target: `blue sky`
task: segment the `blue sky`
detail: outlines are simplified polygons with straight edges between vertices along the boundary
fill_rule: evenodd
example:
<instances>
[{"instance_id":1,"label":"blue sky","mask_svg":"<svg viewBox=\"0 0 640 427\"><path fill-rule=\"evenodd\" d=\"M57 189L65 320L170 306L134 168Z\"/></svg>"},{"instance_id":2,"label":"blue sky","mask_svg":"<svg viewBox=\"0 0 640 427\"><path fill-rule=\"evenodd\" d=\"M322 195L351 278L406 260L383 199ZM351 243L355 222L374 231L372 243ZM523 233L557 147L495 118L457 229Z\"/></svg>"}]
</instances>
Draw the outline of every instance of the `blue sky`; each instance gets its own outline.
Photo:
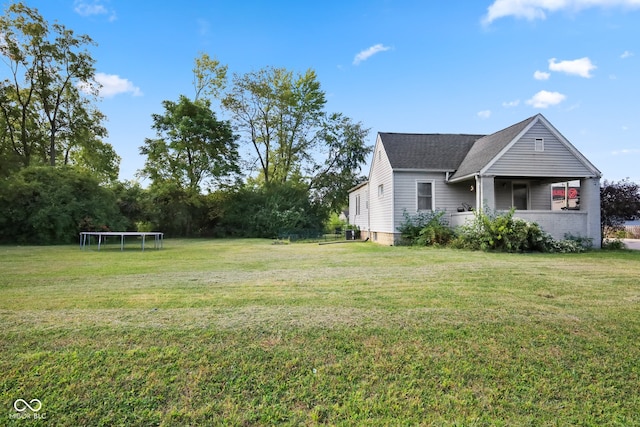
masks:
<instances>
[{"instance_id":1,"label":"blue sky","mask_svg":"<svg viewBox=\"0 0 640 427\"><path fill-rule=\"evenodd\" d=\"M192 70L195 59L202 51L228 65L230 73L243 73L269 66L282 67L298 72L314 69L328 98L327 111L340 112L370 128L368 143L374 145L376 132L455 133L492 133L540 112L603 172L603 179L640 181L640 0L483 0L446 2L429 0L374 1L217 1L51 0L32 0L25 3L38 9L49 23L56 21L80 34L88 34L99 45L91 48L103 91L99 109L107 115L108 140L122 158L120 179L133 179L145 160L137 152L146 137L153 137L151 114L162 113L162 100L176 100L181 93L193 98Z\"/></svg>"}]
</instances>

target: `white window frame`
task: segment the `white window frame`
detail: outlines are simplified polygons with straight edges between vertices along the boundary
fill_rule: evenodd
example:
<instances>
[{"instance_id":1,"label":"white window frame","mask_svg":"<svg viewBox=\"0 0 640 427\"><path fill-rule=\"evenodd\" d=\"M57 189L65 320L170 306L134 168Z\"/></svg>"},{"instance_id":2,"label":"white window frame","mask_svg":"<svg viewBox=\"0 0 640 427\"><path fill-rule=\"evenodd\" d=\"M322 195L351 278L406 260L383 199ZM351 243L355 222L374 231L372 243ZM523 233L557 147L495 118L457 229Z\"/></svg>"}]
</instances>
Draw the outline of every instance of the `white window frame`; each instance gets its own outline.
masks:
<instances>
[{"instance_id":1,"label":"white window frame","mask_svg":"<svg viewBox=\"0 0 640 427\"><path fill-rule=\"evenodd\" d=\"M415 193L416 212L421 212L434 211L435 207L435 180L416 180ZM420 209L420 205L419 200L420 196L419 191L420 184L430 184L431 188L431 205L430 209ZM422 196L425 197L427 196Z\"/></svg>"},{"instance_id":2,"label":"white window frame","mask_svg":"<svg viewBox=\"0 0 640 427\"><path fill-rule=\"evenodd\" d=\"M384 184L379 184L378 187L378 197L383 197L384 195Z\"/></svg>"},{"instance_id":3,"label":"white window frame","mask_svg":"<svg viewBox=\"0 0 640 427\"><path fill-rule=\"evenodd\" d=\"M544 138L535 138L534 143L534 150L537 152L543 152L544 150Z\"/></svg>"},{"instance_id":4,"label":"white window frame","mask_svg":"<svg viewBox=\"0 0 640 427\"><path fill-rule=\"evenodd\" d=\"M361 205L361 195L359 194L358 193L355 197L355 214L356 216L360 215Z\"/></svg>"}]
</instances>

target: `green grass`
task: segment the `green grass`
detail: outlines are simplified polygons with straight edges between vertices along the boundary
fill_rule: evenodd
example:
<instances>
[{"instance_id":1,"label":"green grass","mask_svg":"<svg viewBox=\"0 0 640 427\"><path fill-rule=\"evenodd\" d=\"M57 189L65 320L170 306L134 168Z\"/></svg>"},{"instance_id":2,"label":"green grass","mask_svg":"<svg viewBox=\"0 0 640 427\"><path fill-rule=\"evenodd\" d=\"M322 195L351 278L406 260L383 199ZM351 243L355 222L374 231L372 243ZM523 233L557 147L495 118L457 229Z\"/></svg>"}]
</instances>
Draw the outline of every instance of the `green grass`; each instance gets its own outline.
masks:
<instances>
[{"instance_id":1,"label":"green grass","mask_svg":"<svg viewBox=\"0 0 640 427\"><path fill-rule=\"evenodd\" d=\"M166 240L164 249L140 251L133 243L121 253L118 245L82 251L76 246L48 247L0 247L0 403L0 425L315 425L444 425L473 426L640 425L640 252L596 252L562 255L536 254L521 255L380 246L368 243L274 245L263 240ZM12 406L17 399L40 399L43 408L37 413L17 413Z\"/></svg>"}]
</instances>

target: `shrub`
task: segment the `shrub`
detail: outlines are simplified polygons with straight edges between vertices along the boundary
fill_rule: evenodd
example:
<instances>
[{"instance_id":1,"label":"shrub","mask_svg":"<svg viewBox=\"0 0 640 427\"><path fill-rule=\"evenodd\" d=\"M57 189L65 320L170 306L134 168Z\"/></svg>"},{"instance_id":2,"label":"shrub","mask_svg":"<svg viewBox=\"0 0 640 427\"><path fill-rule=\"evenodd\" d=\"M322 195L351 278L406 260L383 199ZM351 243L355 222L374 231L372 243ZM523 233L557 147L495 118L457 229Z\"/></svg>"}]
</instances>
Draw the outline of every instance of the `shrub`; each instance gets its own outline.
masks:
<instances>
[{"instance_id":1,"label":"shrub","mask_svg":"<svg viewBox=\"0 0 640 427\"><path fill-rule=\"evenodd\" d=\"M347 222L340 219L338 212L332 212L329 217L325 225L325 232L329 234L335 233L338 234L347 228Z\"/></svg>"},{"instance_id":2,"label":"shrub","mask_svg":"<svg viewBox=\"0 0 640 427\"><path fill-rule=\"evenodd\" d=\"M490 250L504 252L530 252L534 251L566 253L581 252L591 245L591 239L570 236L564 240L555 240L547 233L542 230L538 224L513 217L515 210L511 209L508 213L500 214L488 212L476 212L474 220L471 224L460 227L458 236L452 245L456 247L477 250Z\"/></svg>"},{"instance_id":3,"label":"shrub","mask_svg":"<svg viewBox=\"0 0 640 427\"><path fill-rule=\"evenodd\" d=\"M622 250L626 249L626 245L625 244L621 239L616 238L614 239L606 239L604 240L602 245L602 249L611 250Z\"/></svg>"},{"instance_id":4,"label":"shrub","mask_svg":"<svg viewBox=\"0 0 640 427\"><path fill-rule=\"evenodd\" d=\"M77 240L79 231L97 231L122 230L126 221L119 211L114 192L100 186L98 180L84 172L68 167L35 166L23 169L11 176L0 180L0 242L13 243L44 244L69 243Z\"/></svg>"},{"instance_id":5,"label":"shrub","mask_svg":"<svg viewBox=\"0 0 640 427\"><path fill-rule=\"evenodd\" d=\"M308 188L300 183L287 182L282 184L272 184L262 187L245 187L226 194L224 205L219 213L220 219L217 225L217 234L223 236L272 238L294 236L304 237L319 236L323 234L324 225L328 217L328 213L322 205L311 200Z\"/></svg>"},{"instance_id":6,"label":"shrub","mask_svg":"<svg viewBox=\"0 0 640 427\"><path fill-rule=\"evenodd\" d=\"M403 213L404 220L398 228L401 233L403 240L412 245L430 246L431 245L444 245L449 243L454 237L454 232L449 226L444 216L446 211L437 211L421 212L412 216L405 210Z\"/></svg>"},{"instance_id":7,"label":"shrub","mask_svg":"<svg viewBox=\"0 0 640 427\"><path fill-rule=\"evenodd\" d=\"M457 247L479 250L492 250L506 252L520 252L540 250L545 246L548 237L537 224L528 222L517 218L513 218L514 209L504 214L477 211L471 224L460 227L459 235L456 241Z\"/></svg>"},{"instance_id":8,"label":"shrub","mask_svg":"<svg viewBox=\"0 0 640 427\"><path fill-rule=\"evenodd\" d=\"M570 233L566 233L564 237L564 241L569 241L573 242L584 249L588 249L592 248L593 244L593 238L586 237L580 236L576 236Z\"/></svg>"}]
</instances>

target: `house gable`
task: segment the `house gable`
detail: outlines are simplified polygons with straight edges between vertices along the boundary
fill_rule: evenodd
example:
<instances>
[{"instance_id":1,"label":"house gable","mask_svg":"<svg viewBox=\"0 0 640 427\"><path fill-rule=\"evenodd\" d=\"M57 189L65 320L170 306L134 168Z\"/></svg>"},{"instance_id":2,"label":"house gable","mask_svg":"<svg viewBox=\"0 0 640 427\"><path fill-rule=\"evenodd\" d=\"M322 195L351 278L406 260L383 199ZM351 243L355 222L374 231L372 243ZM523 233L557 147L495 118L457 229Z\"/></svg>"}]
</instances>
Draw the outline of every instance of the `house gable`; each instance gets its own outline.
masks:
<instances>
[{"instance_id":1,"label":"house gable","mask_svg":"<svg viewBox=\"0 0 640 427\"><path fill-rule=\"evenodd\" d=\"M528 128L535 118L534 116L500 131L477 140L470 149L452 177L451 178L452 182L468 179L477 174L504 151L509 145L513 141Z\"/></svg>"},{"instance_id":2,"label":"house gable","mask_svg":"<svg viewBox=\"0 0 640 427\"><path fill-rule=\"evenodd\" d=\"M539 114L493 134L480 139L473 145L455 173L451 178L451 183L471 178L475 175L550 177L600 177L601 173L540 114ZM541 139L544 148L540 151L535 147L536 139Z\"/></svg>"},{"instance_id":3,"label":"house gable","mask_svg":"<svg viewBox=\"0 0 640 427\"><path fill-rule=\"evenodd\" d=\"M541 120L536 120L531 126L527 128L526 132L516 139L498 156L480 172L484 175L542 177L594 177L599 176L599 172L574 148L565 139L554 132Z\"/></svg>"}]
</instances>

